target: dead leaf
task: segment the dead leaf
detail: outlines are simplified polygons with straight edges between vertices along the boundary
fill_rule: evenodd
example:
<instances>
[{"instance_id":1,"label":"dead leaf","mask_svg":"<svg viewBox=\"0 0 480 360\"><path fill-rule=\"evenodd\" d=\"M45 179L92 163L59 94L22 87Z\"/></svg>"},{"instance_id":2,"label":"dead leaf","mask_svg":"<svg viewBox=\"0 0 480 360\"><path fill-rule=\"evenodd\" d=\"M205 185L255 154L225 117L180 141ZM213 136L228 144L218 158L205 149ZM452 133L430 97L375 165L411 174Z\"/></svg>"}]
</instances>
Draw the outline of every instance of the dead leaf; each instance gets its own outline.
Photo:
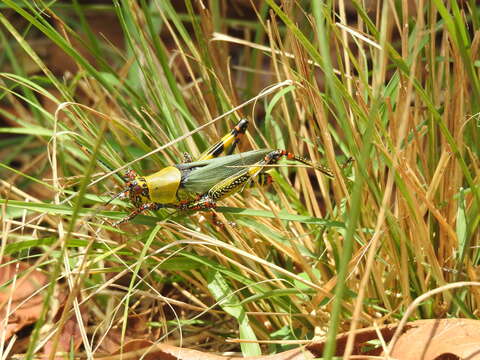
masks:
<instances>
[{"instance_id":1,"label":"dead leaf","mask_svg":"<svg viewBox=\"0 0 480 360\"><path fill-rule=\"evenodd\" d=\"M406 332L398 340L391 357L397 360L454 360L459 359L480 360L480 320L454 319L434 320L421 320L408 323L405 328ZM251 360L310 360L322 357L325 342L317 342L278 354L246 358L223 356L186 348L182 348L166 344L157 344L144 340L133 340L125 345L122 354L117 350L112 356L99 357L98 360L118 360L122 355L122 359L193 360L232 360L236 359ZM356 332L354 350L352 355L356 355L355 360L369 359L373 356L381 356L382 347L371 348L370 341L378 340L377 329L387 344L394 334L397 324L389 324L376 329L372 327L358 330ZM342 356L347 342L348 332L337 336L336 356Z\"/></svg>"},{"instance_id":2,"label":"dead leaf","mask_svg":"<svg viewBox=\"0 0 480 360\"><path fill-rule=\"evenodd\" d=\"M461 359L476 360L480 360L480 321L469 319L433 319L431 320L422 320L412 323L415 325L408 330L399 338L390 356L399 360L438 360L442 359L449 360Z\"/></svg>"},{"instance_id":3,"label":"dead leaf","mask_svg":"<svg viewBox=\"0 0 480 360\"><path fill-rule=\"evenodd\" d=\"M15 261L4 257L3 264L0 268L0 323L4 324L5 319L7 319L6 334L6 340L25 326L35 322L40 316L43 305L43 295L36 292L48 282L47 276L40 272L35 270L26 277L21 274L32 266L26 262ZM7 286L3 286L16 277L15 284L11 283ZM8 310L8 304L10 297L12 302Z\"/></svg>"},{"instance_id":4,"label":"dead leaf","mask_svg":"<svg viewBox=\"0 0 480 360\"><path fill-rule=\"evenodd\" d=\"M222 356L192 349L184 348L166 344L156 344L150 341L144 340L133 340L124 345L122 353L118 349L113 356L100 357L96 360L130 360L134 359L151 360L232 360L236 359L251 360L313 360L315 357L309 351L304 348L295 349L273 355L254 357L238 357Z\"/></svg>"},{"instance_id":5,"label":"dead leaf","mask_svg":"<svg viewBox=\"0 0 480 360\"><path fill-rule=\"evenodd\" d=\"M70 354L71 349L77 351L83 342L77 318L73 313L65 323L61 330L60 336L56 348L54 348L53 337L46 344L43 351L45 355L49 356L52 351ZM83 324L86 325L88 318L88 311L84 305L80 310ZM65 304L64 302L57 312L54 318L55 323L59 321L65 308ZM65 298L63 302L67 301L65 296ZM62 356L57 358L63 358Z\"/></svg>"},{"instance_id":6,"label":"dead leaf","mask_svg":"<svg viewBox=\"0 0 480 360\"><path fill-rule=\"evenodd\" d=\"M149 339L148 324L147 326L148 319L145 315L139 314L135 314L128 317L128 326L123 340L125 345L136 342L139 343L143 342L150 344ZM106 353L117 353L120 348L120 343L122 340L122 332L121 327L115 327L108 330L107 334L103 337L102 342L99 347L99 351ZM135 346L139 346L137 343Z\"/></svg>"}]
</instances>

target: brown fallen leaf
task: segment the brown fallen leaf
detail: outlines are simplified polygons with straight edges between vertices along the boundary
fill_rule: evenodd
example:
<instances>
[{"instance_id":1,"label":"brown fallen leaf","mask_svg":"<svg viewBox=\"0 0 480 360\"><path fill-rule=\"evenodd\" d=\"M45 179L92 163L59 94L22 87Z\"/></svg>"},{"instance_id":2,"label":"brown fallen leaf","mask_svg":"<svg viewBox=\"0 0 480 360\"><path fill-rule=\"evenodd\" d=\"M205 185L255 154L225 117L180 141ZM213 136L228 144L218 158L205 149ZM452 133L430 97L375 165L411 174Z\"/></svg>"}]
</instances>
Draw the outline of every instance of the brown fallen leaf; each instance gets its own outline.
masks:
<instances>
[{"instance_id":1,"label":"brown fallen leaf","mask_svg":"<svg viewBox=\"0 0 480 360\"><path fill-rule=\"evenodd\" d=\"M452 360L457 359L480 360L480 321L469 319L433 319L431 320L420 320L410 324L410 329L405 332L398 340L390 356L399 360L441 360L439 359Z\"/></svg>"},{"instance_id":2,"label":"brown fallen leaf","mask_svg":"<svg viewBox=\"0 0 480 360\"><path fill-rule=\"evenodd\" d=\"M395 360L453 360L457 359L480 360L480 320L454 319L434 320L421 320L408 323L405 327L405 333L399 339L391 355ZM272 355L242 358L218 355L186 348L182 348L166 344L158 344L145 340L133 340L124 345L122 355L118 349L113 355L95 358L99 360L136 359L157 360L232 360L236 359L251 360L311 360L317 358L321 358L325 343L319 341L288 351ZM378 339L377 330L381 333L382 337L387 344L396 330L397 324L390 324L381 327L360 329L356 331L354 350L355 360L370 359L374 356L382 357L382 347L372 348L369 342ZM347 342L348 332L337 336L336 356L342 356Z\"/></svg>"},{"instance_id":3,"label":"brown fallen leaf","mask_svg":"<svg viewBox=\"0 0 480 360\"><path fill-rule=\"evenodd\" d=\"M122 353L119 348L112 356L99 357L95 359L100 360L130 360L134 359L151 360L232 360L236 359L251 360L313 360L315 357L307 349L303 348L295 349L277 354L257 357L238 357L222 356L192 349L184 348L166 344L156 344L150 341L144 340L132 340L124 345Z\"/></svg>"},{"instance_id":4,"label":"brown fallen leaf","mask_svg":"<svg viewBox=\"0 0 480 360\"><path fill-rule=\"evenodd\" d=\"M40 272L35 270L26 277L21 274L31 267L29 263L17 261L3 257L3 263L0 268L0 323L4 324L5 319L7 319L6 334L6 340L25 326L35 322L40 316L43 304L43 295L36 292L48 282L47 276ZM7 286L4 285L15 278L17 276L15 284L11 283ZM8 304L10 297L12 302L8 310Z\"/></svg>"},{"instance_id":5,"label":"brown fallen leaf","mask_svg":"<svg viewBox=\"0 0 480 360\"><path fill-rule=\"evenodd\" d=\"M62 327L56 348L52 337L45 345L43 351L47 358L50 356L51 352L62 353L69 353L72 349L77 351L83 342L77 317L72 313L72 314ZM65 308L66 295L62 305L58 310L54 318L54 322L59 321ZM80 308L83 324L86 325L89 314L85 305ZM64 358L64 356L57 356L57 358Z\"/></svg>"},{"instance_id":6,"label":"brown fallen leaf","mask_svg":"<svg viewBox=\"0 0 480 360\"><path fill-rule=\"evenodd\" d=\"M123 340L126 347L129 343L136 344L128 346L137 346L136 351L143 340L148 347L150 337L148 325L147 326L148 318L144 315L136 314L128 317L128 324L125 335ZM119 351L122 338L122 330L120 326L115 328L110 328L102 339L102 341L99 345L99 351L104 353L113 354Z\"/></svg>"},{"instance_id":7,"label":"brown fallen leaf","mask_svg":"<svg viewBox=\"0 0 480 360\"><path fill-rule=\"evenodd\" d=\"M179 347L167 344L156 344L150 341L142 340L134 340L125 344L122 356L119 349L113 355L96 358L98 360L120 360L121 355L122 359L173 360L233 360L237 359L250 360L311 360L322 357L325 342L312 342L311 344L276 354L270 355L250 357L230 356L223 356L186 348ZM358 355L365 355L365 360L370 359L372 355L380 355L382 348L365 350L364 345L369 341L377 339L377 334L375 328L366 328L357 331L355 346L353 354L357 355L356 360L362 360ZM348 336L348 334L340 334L337 338L337 349L336 356L342 356ZM379 329L383 337L388 340L392 337L397 325L388 325Z\"/></svg>"}]
</instances>

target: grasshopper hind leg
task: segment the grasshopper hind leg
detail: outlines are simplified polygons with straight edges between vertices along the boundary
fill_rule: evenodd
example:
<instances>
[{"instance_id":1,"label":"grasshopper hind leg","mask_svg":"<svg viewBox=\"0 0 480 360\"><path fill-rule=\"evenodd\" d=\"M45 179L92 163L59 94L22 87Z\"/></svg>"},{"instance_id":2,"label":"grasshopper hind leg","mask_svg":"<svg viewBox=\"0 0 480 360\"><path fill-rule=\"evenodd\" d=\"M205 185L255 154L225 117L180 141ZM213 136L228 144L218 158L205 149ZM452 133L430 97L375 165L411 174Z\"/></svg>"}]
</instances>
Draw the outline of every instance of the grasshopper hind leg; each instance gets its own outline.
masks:
<instances>
[{"instance_id":1,"label":"grasshopper hind leg","mask_svg":"<svg viewBox=\"0 0 480 360\"><path fill-rule=\"evenodd\" d=\"M298 156L285 150L272 150L260 161L223 180L211 188L208 192L208 196L211 200L216 201L229 196L242 190L246 186L251 183L254 178L261 174L260 183L271 181L271 178L268 174L262 175L266 165L275 164L284 156L288 159L297 161L312 167L330 177L333 177L332 172L327 168L320 165L314 164L308 159Z\"/></svg>"},{"instance_id":2,"label":"grasshopper hind leg","mask_svg":"<svg viewBox=\"0 0 480 360\"><path fill-rule=\"evenodd\" d=\"M296 161L302 163L311 167L321 172L325 175L331 178L334 177L333 173L329 168L319 164L315 164L310 160L306 158L299 156L285 150L274 150L266 155L265 159L263 160L264 164L274 164L278 162L282 157L286 157L287 159Z\"/></svg>"},{"instance_id":3,"label":"grasshopper hind leg","mask_svg":"<svg viewBox=\"0 0 480 360\"><path fill-rule=\"evenodd\" d=\"M228 155L232 154L241 138L246 131L248 126L248 119L241 119L233 129L227 134L203 153L196 161L208 160L219 156L224 150Z\"/></svg>"}]
</instances>

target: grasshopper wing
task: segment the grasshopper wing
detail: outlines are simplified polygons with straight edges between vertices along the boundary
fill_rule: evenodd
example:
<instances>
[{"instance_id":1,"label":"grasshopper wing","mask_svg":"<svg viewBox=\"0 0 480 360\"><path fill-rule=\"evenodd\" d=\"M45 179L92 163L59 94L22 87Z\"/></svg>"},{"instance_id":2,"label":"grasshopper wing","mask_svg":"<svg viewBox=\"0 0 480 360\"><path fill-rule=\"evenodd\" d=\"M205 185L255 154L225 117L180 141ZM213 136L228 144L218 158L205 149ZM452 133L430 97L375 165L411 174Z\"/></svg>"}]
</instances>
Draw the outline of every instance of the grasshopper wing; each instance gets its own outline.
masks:
<instances>
[{"instance_id":1,"label":"grasshopper wing","mask_svg":"<svg viewBox=\"0 0 480 360\"><path fill-rule=\"evenodd\" d=\"M215 185L227 178L240 172L264 159L266 155L272 151L268 149L261 149L238 154L225 156L212 159L176 165L185 175L182 179L181 186L185 191L200 194L206 193Z\"/></svg>"}]
</instances>

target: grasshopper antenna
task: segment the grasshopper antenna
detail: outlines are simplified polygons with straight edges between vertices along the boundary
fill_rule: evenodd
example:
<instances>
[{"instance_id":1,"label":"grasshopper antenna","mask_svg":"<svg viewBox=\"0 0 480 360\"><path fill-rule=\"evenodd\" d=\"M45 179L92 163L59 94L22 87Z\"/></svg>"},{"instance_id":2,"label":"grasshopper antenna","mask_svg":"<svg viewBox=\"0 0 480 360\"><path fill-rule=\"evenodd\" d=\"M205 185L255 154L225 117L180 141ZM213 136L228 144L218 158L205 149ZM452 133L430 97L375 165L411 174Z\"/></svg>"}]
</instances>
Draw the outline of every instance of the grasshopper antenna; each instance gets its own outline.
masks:
<instances>
[{"instance_id":1,"label":"grasshopper antenna","mask_svg":"<svg viewBox=\"0 0 480 360\"><path fill-rule=\"evenodd\" d=\"M120 197L125 194L127 190L124 190L110 198L107 202L103 204L101 208L99 208L86 218L86 221L90 221L92 219L96 218L99 213L108 205L114 200ZM108 221L107 222L108 224Z\"/></svg>"},{"instance_id":2,"label":"grasshopper antenna","mask_svg":"<svg viewBox=\"0 0 480 360\"><path fill-rule=\"evenodd\" d=\"M120 192L112 197L105 203L104 203L102 208L101 209L97 209L88 219L90 219L94 218L101 212L103 208L107 206L113 201L118 198L122 198L125 197L127 192L128 192L128 188L126 188ZM90 155L92 154L91 150L89 149L78 141L74 140L75 142L79 147L85 154ZM103 167L109 171L114 172L114 170L105 162L101 159L97 157L97 160Z\"/></svg>"},{"instance_id":3,"label":"grasshopper antenna","mask_svg":"<svg viewBox=\"0 0 480 360\"><path fill-rule=\"evenodd\" d=\"M124 190L120 192L109 199L104 205L105 207L109 205L111 202L120 197L122 197L126 196L126 192L129 190Z\"/></svg>"}]
</instances>

